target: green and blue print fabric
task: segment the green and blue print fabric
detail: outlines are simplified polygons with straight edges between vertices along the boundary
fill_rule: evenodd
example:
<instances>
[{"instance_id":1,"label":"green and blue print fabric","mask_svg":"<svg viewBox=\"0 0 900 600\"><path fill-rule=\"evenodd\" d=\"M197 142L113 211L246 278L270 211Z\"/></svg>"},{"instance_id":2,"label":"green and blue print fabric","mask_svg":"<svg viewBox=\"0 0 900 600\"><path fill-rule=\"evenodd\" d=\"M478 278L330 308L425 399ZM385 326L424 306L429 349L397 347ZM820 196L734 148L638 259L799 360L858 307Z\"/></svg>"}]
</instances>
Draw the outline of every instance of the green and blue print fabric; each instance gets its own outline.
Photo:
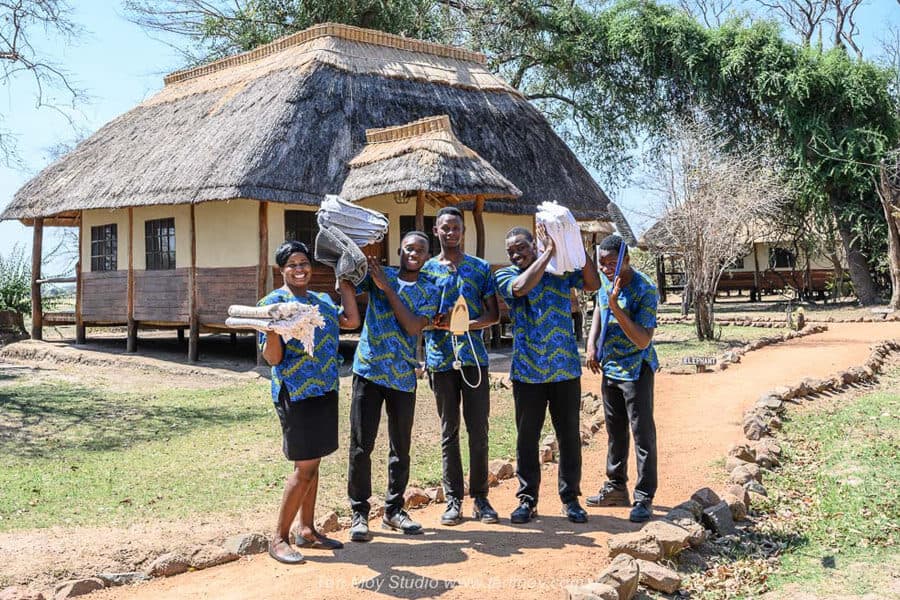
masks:
<instances>
[{"instance_id":1,"label":"green and blue print fabric","mask_svg":"<svg viewBox=\"0 0 900 600\"><path fill-rule=\"evenodd\" d=\"M654 371L658 369L659 364L657 354L652 341L648 347L642 350L628 338L618 323L614 315L610 314L607 333L604 339L603 349L597 348L598 358L602 356L601 362L604 375L613 379L625 381L636 381L639 377L643 363L647 362ZM658 294L656 285L647 275L633 269L632 281L619 292L618 304L630 317L633 322L646 328L657 328L657 318ZM611 282L601 273L602 284L598 294L598 302L601 309L601 318L605 318L605 312L609 311L608 297L613 288Z\"/></svg>"},{"instance_id":2,"label":"green and blue print fabric","mask_svg":"<svg viewBox=\"0 0 900 600\"><path fill-rule=\"evenodd\" d=\"M407 334L397 319L384 292L375 285L369 275L357 288L357 293L369 292L369 299L364 323L353 365L354 373L382 386L406 392L414 392L416 388L415 368L417 364L415 355L417 336ZM439 295L435 287L422 278L413 283L402 284L398 281L398 268L385 267L384 272L391 288L397 293L402 303L414 314L426 317L430 322L436 312Z\"/></svg>"},{"instance_id":3,"label":"green and blue print fabric","mask_svg":"<svg viewBox=\"0 0 900 600\"><path fill-rule=\"evenodd\" d=\"M323 395L338 388L340 358L338 353L339 331L339 316L343 309L335 303L328 294L308 291L306 297L298 297L281 287L271 292L258 302L258 306L287 302L295 302L317 306L325 323L324 327L315 329L313 355L307 354L298 340L293 339L285 343L283 360L279 364L272 367L271 388L273 402L277 404L282 384L287 388L292 402ZM266 333L260 332L258 336L260 347L265 343Z\"/></svg>"},{"instance_id":4,"label":"green and blue print fabric","mask_svg":"<svg viewBox=\"0 0 900 600\"><path fill-rule=\"evenodd\" d=\"M489 263L479 258L465 254L463 260L457 268L442 264L435 258L429 259L421 269L420 277L424 277L436 287L439 298L437 313L449 313L461 293L467 302L470 319L477 319L484 312L483 303L487 298L495 295L494 282ZM488 358L482 335L483 330L468 332L472 343L464 336L454 336L448 331L434 329L425 332L427 368L433 372L451 371L454 360L453 343L457 344L460 363L464 366L488 366Z\"/></svg>"},{"instance_id":5,"label":"green and blue print fabric","mask_svg":"<svg viewBox=\"0 0 900 600\"><path fill-rule=\"evenodd\" d=\"M495 274L497 291L509 307L513 330L513 355L510 373L511 380L527 383L546 383L570 380L581 377L581 361L574 332L574 325L571 312L570 288L583 288L584 282L582 272L578 271L559 276L545 272L534 288L525 296L515 297L512 288L514 280L522 273L522 269L514 265L498 270Z\"/></svg>"}]
</instances>

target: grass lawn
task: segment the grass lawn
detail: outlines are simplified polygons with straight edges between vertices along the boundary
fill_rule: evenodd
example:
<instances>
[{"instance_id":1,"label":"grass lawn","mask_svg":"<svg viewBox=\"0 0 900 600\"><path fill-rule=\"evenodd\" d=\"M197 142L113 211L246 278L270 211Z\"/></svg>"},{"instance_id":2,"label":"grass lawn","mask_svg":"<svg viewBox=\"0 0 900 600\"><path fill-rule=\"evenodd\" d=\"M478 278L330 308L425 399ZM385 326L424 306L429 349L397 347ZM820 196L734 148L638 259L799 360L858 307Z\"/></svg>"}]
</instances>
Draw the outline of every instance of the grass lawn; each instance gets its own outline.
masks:
<instances>
[{"instance_id":1,"label":"grass lawn","mask_svg":"<svg viewBox=\"0 0 900 600\"><path fill-rule=\"evenodd\" d=\"M150 385L140 392L124 393L58 381L5 380L0 385L0 531L63 525L120 525L156 519L179 519L198 514L236 513L251 510L274 511L290 464L281 455L281 438L267 383L241 384L210 390L155 389ZM438 415L427 383L421 381L413 437L411 484L434 485L440 482L441 468ZM350 378L341 381L340 406L341 448L322 462L319 495L319 510L333 509L347 515L346 484ZM499 390L492 393L491 457L513 457L515 433L511 391ZM386 427L384 419L373 459L373 491L380 496L386 485ZM467 462L466 440L463 433L464 466Z\"/></svg>"},{"instance_id":2,"label":"grass lawn","mask_svg":"<svg viewBox=\"0 0 900 600\"><path fill-rule=\"evenodd\" d=\"M785 467L766 479L771 504L761 507L775 514L766 525L774 533L793 541L783 553L779 567L769 581L771 588L789 593L795 590L824 595L843 594L861 594L883 591L888 598L899 591L891 579L900 568L898 545L900 539L900 371L895 371L882 381L888 382L880 391L861 394L830 406L826 410L791 416L784 425Z\"/></svg>"},{"instance_id":3,"label":"grass lawn","mask_svg":"<svg viewBox=\"0 0 900 600\"><path fill-rule=\"evenodd\" d=\"M731 326L720 326L721 335L720 340L698 342L693 324L665 324L658 328L654 336L654 343L662 366L672 366L681 363L681 359L686 356L716 356L731 348L743 345L750 341L766 337L781 335L785 330L755 327Z\"/></svg>"}]
</instances>

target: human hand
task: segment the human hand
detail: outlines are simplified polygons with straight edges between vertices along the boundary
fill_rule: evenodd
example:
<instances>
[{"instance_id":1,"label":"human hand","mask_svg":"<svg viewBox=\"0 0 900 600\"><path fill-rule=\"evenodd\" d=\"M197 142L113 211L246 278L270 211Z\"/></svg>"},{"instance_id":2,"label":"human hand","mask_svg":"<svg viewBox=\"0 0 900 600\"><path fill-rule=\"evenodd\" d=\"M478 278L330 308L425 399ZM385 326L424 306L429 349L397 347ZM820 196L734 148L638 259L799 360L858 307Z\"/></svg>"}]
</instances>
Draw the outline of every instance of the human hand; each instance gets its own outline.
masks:
<instances>
[{"instance_id":1,"label":"human hand","mask_svg":"<svg viewBox=\"0 0 900 600\"><path fill-rule=\"evenodd\" d=\"M622 285L621 276L615 278L611 292L610 290L608 297L608 303L611 311L614 306L618 307L618 298L620 294Z\"/></svg>"},{"instance_id":2,"label":"human hand","mask_svg":"<svg viewBox=\"0 0 900 600\"><path fill-rule=\"evenodd\" d=\"M539 241L544 247L546 251L552 255L555 253L556 249L554 242L547 232L545 224L541 223L536 226L536 234Z\"/></svg>"},{"instance_id":3,"label":"human hand","mask_svg":"<svg viewBox=\"0 0 900 600\"><path fill-rule=\"evenodd\" d=\"M386 276L377 259L373 257L368 257L368 270L374 284L377 288L383 291L389 287L389 283Z\"/></svg>"},{"instance_id":4,"label":"human hand","mask_svg":"<svg viewBox=\"0 0 900 600\"><path fill-rule=\"evenodd\" d=\"M589 344L587 347L586 367L594 374L599 374L601 370L601 366L599 362L596 357L596 349L593 345Z\"/></svg>"},{"instance_id":5,"label":"human hand","mask_svg":"<svg viewBox=\"0 0 900 600\"><path fill-rule=\"evenodd\" d=\"M438 313L433 317L432 322L434 328L442 330L449 330L449 313Z\"/></svg>"}]
</instances>

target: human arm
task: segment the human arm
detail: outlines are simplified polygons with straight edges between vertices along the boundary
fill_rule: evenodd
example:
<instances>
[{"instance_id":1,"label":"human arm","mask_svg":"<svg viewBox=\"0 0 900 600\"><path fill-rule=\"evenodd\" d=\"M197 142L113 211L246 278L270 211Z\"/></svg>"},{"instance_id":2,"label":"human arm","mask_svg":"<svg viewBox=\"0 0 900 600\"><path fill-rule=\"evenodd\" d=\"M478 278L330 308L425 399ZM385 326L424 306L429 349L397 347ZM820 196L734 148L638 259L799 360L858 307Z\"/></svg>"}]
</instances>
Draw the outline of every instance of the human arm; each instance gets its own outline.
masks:
<instances>
[{"instance_id":1,"label":"human arm","mask_svg":"<svg viewBox=\"0 0 900 600\"><path fill-rule=\"evenodd\" d=\"M601 284L599 273L593 256L587 252L585 248L585 265L582 270L583 280L583 290L589 292L595 291L599 289Z\"/></svg>"},{"instance_id":2,"label":"human arm","mask_svg":"<svg viewBox=\"0 0 900 600\"><path fill-rule=\"evenodd\" d=\"M542 224L537 225L537 234L538 238L543 244L545 249L533 262L512 281L511 286L511 292L513 297L522 297L527 295L539 282L543 276L550 261L556 252L556 248L552 238L546 232L546 227Z\"/></svg>"},{"instance_id":3,"label":"human arm","mask_svg":"<svg viewBox=\"0 0 900 600\"><path fill-rule=\"evenodd\" d=\"M609 296L609 308L623 332L634 345L642 350L648 347L651 343L655 328L646 326L632 319L618 304L618 297L621 291L622 284L621 277L617 277ZM646 297L641 299L641 305L638 309L638 317L645 311L650 311L651 307L645 305L648 301ZM655 323L656 302L652 303L653 322ZM637 320L649 321L646 317L642 319Z\"/></svg>"},{"instance_id":4,"label":"human arm","mask_svg":"<svg viewBox=\"0 0 900 600\"><path fill-rule=\"evenodd\" d=\"M384 272L379 264L373 258L369 258L369 273L372 279L372 283L383 292L397 320L405 332L409 335L417 335L430 323L427 317L413 313L402 301L398 294L390 285Z\"/></svg>"},{"instance_id":5,"label":"human arm","mask_svg":"<svg viewBox=\"0 0 900 600\"><path fill-rule=\"evenodd\" d=\"M270 366L276 366L282 362L284 354L284 343L280 335L273 331L269 331L264 334L265 338L262 344L262 356Z\"/></svg>"},{"instance_id":6,"label":"human arm","mask_svg":"<svg viewBox=\"0 0 900 600\"><path fill-rule=\"evenodd\" d=\"M595 374L599 373L601 369L601 365L597 359L597 345L599 341L599 337L601 330L602 310L598 294L598 301L594 311L590 332L588 336L586 350L587 354L586 361L586 366Z\"/></svg>"},{"instance_id":7,"label":"human arm","mask_svg":"<svg viewBox=\"0 0 900 600\"><path fill-rule=\"evenodd\" d=\"M341 299L341 305L343 309L339 314L338 319L338 324L341 329L355 329L359 327L361 322L358 305L356 301L356 290L350 281L341 278L336 284L336 288L340 295Z\"/></svg>"}]
</instances>

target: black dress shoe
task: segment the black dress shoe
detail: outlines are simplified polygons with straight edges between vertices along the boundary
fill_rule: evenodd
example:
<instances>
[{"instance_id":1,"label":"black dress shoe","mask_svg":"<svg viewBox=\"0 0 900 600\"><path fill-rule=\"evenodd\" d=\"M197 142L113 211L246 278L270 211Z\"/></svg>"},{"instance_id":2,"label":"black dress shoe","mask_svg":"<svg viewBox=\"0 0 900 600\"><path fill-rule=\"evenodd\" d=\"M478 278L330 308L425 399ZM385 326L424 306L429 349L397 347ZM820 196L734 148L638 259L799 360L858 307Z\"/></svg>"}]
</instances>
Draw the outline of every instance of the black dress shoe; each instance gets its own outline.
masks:
<instances>
[{"instance_id":1,"label":"black dress shoe","mask_svg":"<svg viewBox=\"0 0 900 600\"><path fill-rule=\"evenodd\" d=\"M564 505L563 512L569 520L574 523L584 523L588 521L588 516L585 510L581 506L577 500L572 500Z\"/></svg>"},{"instance_id":2,"label":"black dress shoe","mask_svg":"<svg viewBox=\"0 0 900 600\"><path fill-rule=\"evenodd\" d=\"M511 513L510 519L511 523L518 524L522 524L527 523L537 516L536 504L529 499L523 498L520 502L519 506Z\"/></svg>"},{"instance_id":3,"label":"black dress shoe","mask_svg":"<svg viewBox=\"0 0 900 600\"><path fill-rule=\"evenodd\" d=\"M474 501L473 518L487 524L497 523L499 520L498 514L485 497L476 497Z\"/></svg>"},{"instance_id":4,"label":"black dress shoe","mask_svg":"<svg viewBox=\"0 0 900 600\"><path fill-rule=\"evenodd\" d=\"M649 501L636 501L629 515L629 521L637 523L645 522L651 519L652 516L651 505Z\"/></svg>"}]
</instances>

